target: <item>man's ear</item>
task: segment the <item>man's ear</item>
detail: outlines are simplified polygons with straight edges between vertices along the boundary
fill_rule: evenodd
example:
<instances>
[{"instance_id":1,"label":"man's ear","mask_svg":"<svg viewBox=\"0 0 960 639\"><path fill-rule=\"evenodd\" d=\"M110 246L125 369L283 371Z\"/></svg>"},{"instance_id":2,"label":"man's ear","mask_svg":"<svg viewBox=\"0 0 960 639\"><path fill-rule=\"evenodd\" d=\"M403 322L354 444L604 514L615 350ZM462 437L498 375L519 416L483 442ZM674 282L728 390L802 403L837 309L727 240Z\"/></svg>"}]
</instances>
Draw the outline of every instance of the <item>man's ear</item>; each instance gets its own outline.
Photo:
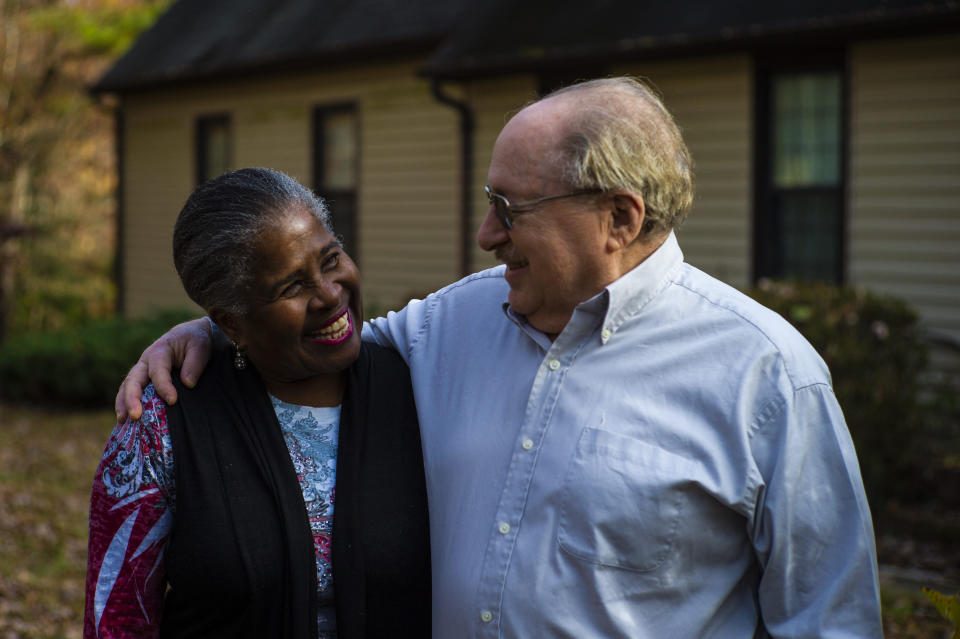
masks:
<instances>
[{"instance_id":1,"label":"man's ear","mask_svg":"<svg viewBox=\"0 0 960 639\"><path fill-rule=\"evenodd\" d=\"M617 192L612 195L612 222L607 241L607 248L609 252L615 252L624 249L635 241L641 235L645 214L645 208L643 200L639 195L627 192Z\"/></svg>"},{"instance_id":2,"label":"man's ear","mask_svg":"<svg viewBox=\"0 0 960 639\"><path fill-rule=\"evenodd\" d=\"M237 316L233 313L221 308L213 308L209 310L209 316L226 336L233 342L243 346L243 339L241 333Z\"/></svg>"}]
</instances>

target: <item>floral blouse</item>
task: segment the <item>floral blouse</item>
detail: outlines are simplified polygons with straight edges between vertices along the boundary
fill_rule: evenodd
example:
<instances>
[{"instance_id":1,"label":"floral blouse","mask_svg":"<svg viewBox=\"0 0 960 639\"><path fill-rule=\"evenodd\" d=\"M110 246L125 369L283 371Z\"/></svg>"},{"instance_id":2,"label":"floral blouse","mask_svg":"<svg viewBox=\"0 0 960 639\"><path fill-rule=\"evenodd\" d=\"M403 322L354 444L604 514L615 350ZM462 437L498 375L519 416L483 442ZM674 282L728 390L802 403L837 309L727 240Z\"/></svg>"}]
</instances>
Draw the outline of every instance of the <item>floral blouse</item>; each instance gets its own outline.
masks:
<instances>
[{"instance_id":1,"label":"floral blouse","mask_svg":"<svg viewBox=\"0 0 960 639\"><path fill-rule=\"evenodd\" d=\"M140 420L129 420L114 427L95 475L91 501L84 639L158 637L165 589L163 554L176 512L173 451L164 402L151 385L146 388L142 400L144 410ZM302 491L316 550L319 637L325 639L337 637L331 564L331 544L340 407L310 407L293 405L271 397Z\"/></svg>"}]
</instances>

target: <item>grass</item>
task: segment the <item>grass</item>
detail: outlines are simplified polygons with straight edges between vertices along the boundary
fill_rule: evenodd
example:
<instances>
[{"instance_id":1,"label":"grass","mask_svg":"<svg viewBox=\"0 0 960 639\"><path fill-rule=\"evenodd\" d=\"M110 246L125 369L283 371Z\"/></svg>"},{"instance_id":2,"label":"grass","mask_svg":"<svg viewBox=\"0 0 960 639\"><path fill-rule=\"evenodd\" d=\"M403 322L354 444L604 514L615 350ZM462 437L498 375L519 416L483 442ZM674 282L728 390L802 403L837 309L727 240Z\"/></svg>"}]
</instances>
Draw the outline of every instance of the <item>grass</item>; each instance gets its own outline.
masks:
<instances>
[{"instance_id":1,"label":"grass","mask_svg":"<svg viewBox=\"0 0 960 639\"><path fill-rule=\"evenodd\" d=\"M0 639L80 639L83 612L89 494L93 475L114 420L110 411L65 413L0 405ZM941 618L916 584L886 578L881 581L885 635L887 639L947 639L953 634L949 623Z\"/></svg>"},{"instance_id":2,"label":"grass","mask_svg":"<svg viewBox=\"0 0 960 639\"><path fill-rule=\"evenodd\" d=\"M933 605L915 584L881 582L881 599L883 612L884 632L886 639L948 639L954 635L951 624L939 614Z\"/></svg>"}]
</instances>

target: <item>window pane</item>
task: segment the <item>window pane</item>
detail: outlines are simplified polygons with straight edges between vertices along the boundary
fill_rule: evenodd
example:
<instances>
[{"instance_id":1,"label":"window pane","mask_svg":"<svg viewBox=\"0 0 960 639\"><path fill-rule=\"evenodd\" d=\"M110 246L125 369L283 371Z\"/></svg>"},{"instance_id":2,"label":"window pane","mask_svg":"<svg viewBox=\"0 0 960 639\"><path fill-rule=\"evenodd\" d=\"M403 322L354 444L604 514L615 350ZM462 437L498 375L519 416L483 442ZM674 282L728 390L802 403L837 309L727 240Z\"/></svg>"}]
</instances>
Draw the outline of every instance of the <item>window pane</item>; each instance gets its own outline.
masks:
<instances>
[{"instance_id":1,"label":"window pane","mask_svg":"<svg viewBox=\"0 0 960 639\"><path fill-rule=\"evenodd\" d=\"M231 169L231 135L229 117L209 117L198 120L198 183L221 175Z\"/></svg>"},{"instance_id":2,"label":"window pane","mask_svg":"<svg viewBox=\"0 0 960 639\"><path fill-rule=\"evenodd\" d=\"M322 189L355 189L357 181L357 149L356 116L354 111L337 111L326 114L323 119L323 180Z\"/></svg>"},{"instance_id":3,"label":"window pane","mask_svg":"<svg viewBox=\"0 0 960 639\"><path fill-rule=\"evenodd\" d=\"M838 274L839 241L841 236L839 203L835 194L830 192L785 192L780 195L780 221L781 225L779 262L782 270L781 275L813 280L836 281Z\"/></svg>"},{"instance_id":4,"label":"window pane","mask_svg":"<svg viewBox=\"0 0 960 639\"><path fill-rule=\"evenodd\" d=\"M359 122L355 106L349 105L327 106L316 107L314 111L314 186L317 194L326 200L335 232L342 239L344 247L354 259L358 261L357 194L359 163Z\"/></svg>"},{"instance_id":5,"label":"window pane","mask_svg":"<svg viewBox=\"0 0 960 639\"><path fill-rule=\"evenodd\" d=\"M774 184L779 187L816 186L830 186L839 184L841 172L840 160L841 92L840 76L837 72L782 75L773 78L772 101Z\"/></svg>"},{"instance_id":6,"label":"window pane","mask_svg":"<svg viewBox=\"0 0 960 639\"><path fill-rule=\"evenodd\" d=\"M766 142L757 161L759 183L756 214L755 277L792 277L841 283L844 276L844 143L843 71L838 67L814 71L781 69L761 77L762 93L759 97L760 120L769 127L759 135Z\"/></svg>"},{"instance_id":7,"label":"window pane","mask_svg":"<svg viewBox=\"0 0 960 639\"><path fill-rule=\"evenodd\" d=\"M330 212L332 225L336 234L341 241L348 254L355 258L356 244L356 198L354 193L350 191L339 191L331 192L327 191L322 195Z\"/></svg>"}]
</instances>

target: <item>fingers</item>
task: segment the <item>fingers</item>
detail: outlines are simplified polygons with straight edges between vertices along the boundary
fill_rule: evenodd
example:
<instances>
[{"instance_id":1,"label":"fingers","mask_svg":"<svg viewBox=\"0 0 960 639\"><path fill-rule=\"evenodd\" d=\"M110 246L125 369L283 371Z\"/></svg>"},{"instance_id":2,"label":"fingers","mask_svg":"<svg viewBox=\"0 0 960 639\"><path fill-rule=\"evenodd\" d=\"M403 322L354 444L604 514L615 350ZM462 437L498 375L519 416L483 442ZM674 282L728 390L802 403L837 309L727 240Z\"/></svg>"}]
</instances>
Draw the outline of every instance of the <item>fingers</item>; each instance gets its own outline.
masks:
<instances>
[{"instance_id":1,"label":"fingers","mask_svg":"<svg viewBox=\"0 0 960 639\"><path fill-rule=\"evenodd\" d=\"M170 349L170 353L158 353L157 357L149 359L151 379L157 384L155 372L169 378L170 370L175 367L180 367L180 378L187 387L194 387L209 359L212 349L212 337L209 322L204 318L179 324L172 329L164 337Z\"/></svg>"},{"instance_id":2,"label":"fingers","mask_svg":"<svg viewBox=\"0 0 960 639\"><path fill-rule=\"evenodd\" d=\"M192 337L186 346L180 375L182 381L188 387L193 388L210 358L211 355L212 343L207 333L201 335L196 335Z\"/></svg>"},{"instance_id":3,"label":"fingers","mask_svg":"<svg viewBox=\"0 0 960 639\"><path fill-rule=\"evenodd\" d=\"M127 418L138 419L142 416L141 397L144 389L151 381L157 393L169 406L177 402L177 393L171 378L171 370L178 365L182 365L181 378L188 387L193 387L210 357L211 347L210 325L204 318L177 325L149 346L125 378L115 400L115 411L119 422Z\"/></svg>"},{"instance_id":4,"label":"fingers","mask_svg":"<svg viewBox=\"0 0 960 639\"><path fill-rule=\"evenodd\" d=\"M167 405L174 405L177 400L177 392L172 380L171 373L174 360L173 354L168 346L155 343L145 354L147 365L148 381L152 382L157 393Z\"/></svg>"},{"instance_id":5,"label":"fingers","mask_svg":"<svg viewBox=\"0 0 960 639\"><path fill-rule=\"evenodd\" d=\"M139 419L142 414L142 407L140 401L143 389L148 382L147 369L146 364L142 358L130 370L122 383L115 400L115 409L118 423L124 421L128 417L132 419Z\"/></svg>"},{"instance_id":6,"label":"fingers","mask_svg":"<svg viewBox=\"0 0 960 639\"><path fill-rule=\"evenodd\" d=\"M170 373L173 357L170 347L163 341L163 336L146 350L124 379L115 401L115 408L118 422L122 422L128 417L135 420L142 417L142 409L141 398L145 387L152 382L157 393L168 405L174 404L178 396L172 381Z\"/></svg>"},{"instance_id":7,"label":"fingers","mask_svg":"<svg viewBox=\"0 0 960 639\"><path fill-rule=\"evenodd\" d=\"M125 378L121 385L115 398L115 411L117 423L123 423L132 412L128 407L129 403L126 399L126 395L125 390L127 382L127 378ZM135 403L139 406L139 400ZM142 413L142 408L138 411Z\"/></svg>"}]
</instances>

